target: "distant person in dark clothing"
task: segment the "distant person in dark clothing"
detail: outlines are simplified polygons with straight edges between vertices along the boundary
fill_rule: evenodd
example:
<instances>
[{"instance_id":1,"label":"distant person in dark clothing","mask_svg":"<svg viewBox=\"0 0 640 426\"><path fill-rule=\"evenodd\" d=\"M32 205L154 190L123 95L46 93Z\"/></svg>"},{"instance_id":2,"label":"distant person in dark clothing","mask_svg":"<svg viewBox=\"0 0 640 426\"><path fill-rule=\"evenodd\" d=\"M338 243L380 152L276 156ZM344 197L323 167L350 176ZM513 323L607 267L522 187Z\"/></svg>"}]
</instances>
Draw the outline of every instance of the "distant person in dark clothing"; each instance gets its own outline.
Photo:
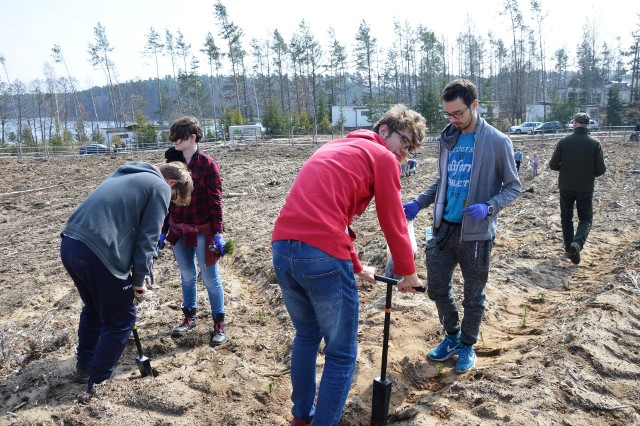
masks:
<instances>
[{"instance_id":1,"label":"distant person in dark clothing","mask_svg":"<svg viewBox=\"0 0 640 426\"><path fill-rule=\"evenodd\" d=\"M606 169L602 147L598 139L591 136L588 127L591 118L585 113L577 113L574 118L574 132L559 141L549 163L550 168L559 172L559 180L561 220L565 252L574 264L580 264L581 252L588 236L592 223L593 208L592 203L595 177L603 175ZM573 214L575 204L579 221L574 235Z\"/></svg>"},{"instance_id":2,"label":"distant person in dark clothing","mask_svg":"<svg viewBox=\"0 0 640 426\"><path fill-rule=\"evenodd\" d=\"M630 138L631 141L636 141L640 140L640 122L638 122L635 127L634 130L634 134L633 132Z\"/></svg>"},{"instance_id":3,"label":"distant person in dark clothing","mask_svg":"<svg viewBox=\"0 0 640 426\"><path fill-rule=\"evenodd\" d=\"M71 215L63 231L60 251L62 262L77 288L84 305L81 311L78 332L77 360L74 381L87 384L87 393L80 399L85 403L93 393L93 385L110 378L127 343L136 319L133 295L142 296L146 291L144 279L149 273L149 265L155 252L162 225L172 199L177 204L188 204L193 186L192 179L185 165L175 163L163 164L159 166L138 162L131 162L125 164L101 183Z\"/></svg>"}]
</instances>

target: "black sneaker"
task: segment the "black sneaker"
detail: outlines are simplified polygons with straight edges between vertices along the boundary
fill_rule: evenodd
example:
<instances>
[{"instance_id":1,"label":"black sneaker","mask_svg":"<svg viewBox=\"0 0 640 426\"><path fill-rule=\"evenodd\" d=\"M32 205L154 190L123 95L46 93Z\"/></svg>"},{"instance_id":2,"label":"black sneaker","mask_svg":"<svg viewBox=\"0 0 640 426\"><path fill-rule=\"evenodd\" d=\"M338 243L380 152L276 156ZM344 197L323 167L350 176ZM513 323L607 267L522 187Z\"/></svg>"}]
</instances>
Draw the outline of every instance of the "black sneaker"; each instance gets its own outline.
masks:
<instances>
[{"instance_id":1,"label":"black sneaker","mask_svg":"<svg viewBox=\"0 0 640 426\"><path fill-rule=\"evenodd\" d=\"M73 376L73 381L76 383L82 384L86 384L88 381L90 377L90 369L88 368L81 368L77 366L75 372Z\"/></svg>"},{"instance_id":2,"label":"black sneaker","mask_svg":"<svg viewBox=\"0 0 640 426\"><path fill-rule=\"evenodd\" d=\"M578 243L574 242L575 243L572 243L570 248L569 255L571 262L575 264L579 264L581 259L581 254L580 256L581 249Z\"/></svg>"}]
</instances>

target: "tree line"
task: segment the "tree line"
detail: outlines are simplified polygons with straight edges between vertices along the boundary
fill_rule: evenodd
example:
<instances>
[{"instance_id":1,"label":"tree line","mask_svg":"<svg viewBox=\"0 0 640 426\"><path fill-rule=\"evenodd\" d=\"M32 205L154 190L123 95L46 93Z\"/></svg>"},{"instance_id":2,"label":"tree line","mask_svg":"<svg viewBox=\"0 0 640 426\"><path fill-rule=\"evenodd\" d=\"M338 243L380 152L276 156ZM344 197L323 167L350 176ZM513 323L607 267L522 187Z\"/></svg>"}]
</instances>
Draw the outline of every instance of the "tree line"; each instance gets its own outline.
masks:
<instances>
[{"instance_id":1,"label":"tree line","mask_svg":"<svg viewBox=\"0 0 640 426\"><path fill-rule=\"evenodd\" d=\"M584 106L601 104L605 95L606 109L599 118L605 124L616 125L633 123L640 118L640 25L631 30L632 44L611 46L599 38L597 28L586 23L580 39L573 43L577 48L575 63L570 63L566 47L548 53L544 38L547 13L539 0L532 0L526 9L521 8L518 0L503 0L501 13L508 23L509 37L502 40L492 32L480 36L469 16L455 41L449 42L422 25L394 22L395 39L391 46L381 46L367 22L362 19L351 45L337 39L334 29L328 29L328 45L322 46L306 21L302 20L290 40L285 40L277 28L268 39L246 41L243 30L234 23L223 3L219 0L213 6L214 25L203 41L187 41L181 31L160 30L150 26L143 44L144 54L155 64L155 76L146 80L120 82L106 28L99 23L94 28L93 40L87 44L87 59L104 73L104 85L81 91L76 90L77 83L66 63L62 46L53 44L51 51L52 64L45 64L43 79L28 83L10 79L5 58L0 54L5 79L0 80L0 143L65 145L77 141L99 140L98 122L105 121L119 127L131 122L146 127L168 123L176 117L189 114L215 124L213 129L224 129L231 125L261 121L270 134L331 131L331 105L367 105L373 122L390 104L403 103L423 113L432 130L447 124L441 113L440 91L449 80L459 77L469 78L477 85L481 102L486 106L485 118L501 129L525 119L526 104L545 104L543 120L565 121ZM622 98L617 84L603 94L605 82L629 81L630 95L628 101ZM5 134L5 124L14 119L18 129L13 135ZM532 25L525 23L523 12L534 17ZM171 68L161 67L161 58L167 58ZM64 73L58 77L55 67ZM213 137L224 136L215 131Z\"/></svg>"}]
</instances>

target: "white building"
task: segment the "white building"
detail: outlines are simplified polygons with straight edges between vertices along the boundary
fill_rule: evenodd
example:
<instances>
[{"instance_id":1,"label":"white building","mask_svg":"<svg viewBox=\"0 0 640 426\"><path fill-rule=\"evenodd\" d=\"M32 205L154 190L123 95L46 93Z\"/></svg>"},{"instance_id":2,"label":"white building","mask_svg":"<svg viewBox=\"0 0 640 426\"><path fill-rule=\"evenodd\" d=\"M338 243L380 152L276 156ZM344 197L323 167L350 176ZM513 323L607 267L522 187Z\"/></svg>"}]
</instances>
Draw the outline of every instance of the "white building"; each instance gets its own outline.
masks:
<instances>
[{"instance_id":1,"label":"white building","mask_svg":"<svg viewBox=\"0 0 640 426\"><path fill-rule=\"evenodd\" d=\"M332 105L332 126L337 127L341 118L344 120L342 126L345 128L357 128L370 127L374 124L369 121L368 115L369 109L367 106L349 105L344 106L340 105Z\"/></svg>"},{"instance_id":2,"label":"white building","mask_svg":"<svg viewBox=\"0 0 640 426\"><path fill-rule=\"evenodd\" d=\"M131 149L137 149L139 148L135 130L135 125L126 125L128 126L121 127L101 128L100 131L104 138L106 145L112 148L115 137L119 138L126 148ZM169 129L169 126L163 125L156 125L156 145L159 146L164 143L163 133L168 133Z\"/></svg>"},{"instance_id":3,"label":"white building","mask_svg":"<svg viewBox=\"0 0 640 426\"><path fill-rule=\"evenodd\" d=\"M263 129L261 124L256 124L252 125L238 125L229 127L229 138L231 141L236 140L257 140L261 139Z\"/></svg>"}]
</instances>

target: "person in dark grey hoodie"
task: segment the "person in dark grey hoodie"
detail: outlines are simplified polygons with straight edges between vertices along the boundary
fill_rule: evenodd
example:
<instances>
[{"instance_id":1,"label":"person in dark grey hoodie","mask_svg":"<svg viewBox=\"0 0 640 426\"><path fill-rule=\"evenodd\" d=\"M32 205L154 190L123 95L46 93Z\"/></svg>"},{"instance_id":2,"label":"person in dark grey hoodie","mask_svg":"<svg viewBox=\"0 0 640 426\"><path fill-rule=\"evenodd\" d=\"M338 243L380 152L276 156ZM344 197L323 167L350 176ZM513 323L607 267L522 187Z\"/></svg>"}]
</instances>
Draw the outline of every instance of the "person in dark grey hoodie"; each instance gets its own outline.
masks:
<instances>
[{"instance_id":1,"label":"person in dark grey hoodie","mask_svg":"<svg viewBox=\"0 0 640 426\"><path fill-rule=\"evenodd\" d=\"M78 332L77 360L74 381L87 384L87 396L93 394L93 385L110 378L126 345L136 319L133 295L140 296L146 291L144 279L149 273L149 265L155 252L159 234L171 200L180 204L189 204L193 184L190 174L184 164L172 163L155 166L148 163L132 162L123 165L115 172L104 180L72 213L61 234L62 238L60 253L63 264L74 282L84 305L81 311Z\"/></svg>"},{"instance_id":2,"label":"person in dark grey hoodie","mask_svg":"<svg viewBox=\"0 0 640 426\"><path fill-rule=\"evenodd\" d=\"M451 121L440 135L438 164L439 176L434 183L414 200L403 205L407 220L413 220L420 210L434 203L433 236L426 247L426 263L428 275L428 297L435 302L440 320L445 332L445 338L437 347L428 351L429 358L436 361L443 361L458 354L455 370L458 374L467 371L476 365L476 357L473 346L477 341L486 297L484 291L488 278L491 252L495 236L498 213L517 199L521 192L521 188L510 139L479 116L478 109L477 89L470 80L460 79L449 83L442 92L444 117ZM463 318L461 322L452 287L452 275L457 264L464 278Z\"/></svg>"}]
</instances>

